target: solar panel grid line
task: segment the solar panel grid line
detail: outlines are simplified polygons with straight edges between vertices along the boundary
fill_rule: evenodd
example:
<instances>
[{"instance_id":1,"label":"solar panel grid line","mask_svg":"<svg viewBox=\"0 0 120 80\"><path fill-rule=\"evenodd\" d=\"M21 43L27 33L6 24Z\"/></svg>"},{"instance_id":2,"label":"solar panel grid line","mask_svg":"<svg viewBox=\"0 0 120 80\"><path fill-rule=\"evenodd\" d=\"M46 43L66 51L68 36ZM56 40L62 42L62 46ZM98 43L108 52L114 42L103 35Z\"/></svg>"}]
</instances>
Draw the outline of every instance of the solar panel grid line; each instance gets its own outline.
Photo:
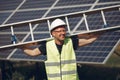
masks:
<instances>
[{"instance_id":1,"label":"solar panel grid line","mask_svg":"<svg viewBox=\"0 0 120 80\"><path fill-rule=\"evenodd\" d=\"M120 4L120 3L117 3L113 4L109 4L103 5L105 4L101 5L96 5L95 8L100 8L109 6L118 5Z\"/></svg>"},{"instance_id":2,"label":"solar panel grid line","mask_svg":"<svg viewBox=\"0 0 120 80\"><path fill-rule=\"evenodd\" d=\"M31 22L31 23L34 22L44 20L50 19L54 18L67 16L71 17L75 17L73 15L77 16L78 14L79 16L83 14L83 13L87 14L91 14L101 11L101 10L106 11L110 11L114 9L114 10L118 10L119 6L120 5L115 5L117 6L112 6L103 8L95 9L86 11L82 11L78 12L80 11L77 12L65 14L54 16L43 18L36 19L24 21L13 23L2 25L0 25L0 27L5 27L13 25L23 24Z\"/></svg>"},{"instance_id":3,"label":"solar panel grid line","mask_svg":"<svg viewBox=\"0 0 120 80\"><path fill-rule=\"evenodd\" d=\"M88 56L88 58L84 57L81 57L77 58L77 63L90 64L105 64L103 62L105 58L101 57L94 58L92 57L89 58Z\"/></svg>"},{"instance_id":4,"label":"solar panel grid line","mask_svg":"<svg viewBox=\"0 0 120 80\"><path fill-rule=\"evenodd\" d=\"M83 59L86 58L84 59L88 58L86 59L90 58L94 59L95 58L106 58L104 57L103 57L99 56L101 57L97 56L91 56L85 55L87 56L80 56L82 57L78 56L76 56ZM91 61L92 61L92 60L91 59Z\"/></svg>"},{"instance_id":5,"label":"solar panel grid line","mask_svg":"<svg viewBox=\"0 0 120 80\"><path fill-rule=\"evenodd\" d=\"M39 11L34 11L20 12L16 12L6 24L12 23L15 22L13 23L17 22L29 20L34 19L41 18L43 16L41 15L45 15L43 14L47 11L45 10L37 10Z\"/></svg>"},{"instance_id":6,"label":"solar panel grid line","mask_svg":"<svg viewBox=\"0 0 120 80\"><path fill-rule=\"evenodd\" d=\"M88 50L88 51L78 51L78 53L81 52L81 53L83 52L84 53L84 55L82 55L80 54L80 56L83 56L87 54L87 56L98 56L99 55L100 58L102 55L104 55L105 51L102 50L100 51L100 50L92 51L92 50ZM106 53L110 51L106 51ZM85 53L87 53L85 54ZM93 54L93 55L92 55ZM79 55L78 55L79 56Z\"/></svg>"},{"instance_id":7,"label":"solar panel grid line","mask_svg":"<svg viewBox=\"0 0 120 80\"><path fill-rule=\"evenodd\" d=\"M18 0L20 1L16 0L11 0L13 1L1 1L0 4L1 5L0 9L1 11L10 10L14 10L19 4L20 3L24 0Z\"/></svg>"},{"instance_id":8,"label":"solar panel grid line","mask_svg":"<svg viewBox=\"0 0 120 80\"><path fill-rule=\"evenodd\" d=\"M12 50L9 55L8 55L6 59L9 60L12 55L16 52L17 48L13 50Z\"/></svg>"},{"instance_id":9,"label":"solar panel grid line","mask_svg":"<svg viewBox=\"0 0 120 80\"><path fill-rule=\"evenodd\" d=\"M73 34L82 23L83 23L84 19L83 17L78 23L79 24L76 24L74 28L71 32Z\"/></svg>"},{"instance_id":10,"label":"solar panel grid line","mask_svg":"<svg viewBox=\"0 0 120 80\"><path fill-rule=\"evenodd\" d=\"M88 6L88 7L92 5L92 4L90 5L88 4L88 5L83 5L83 6L80 5L73 5L73 6L69 6L67 5L67 6L55 6L55 7L53 7L52 9L63 9L63 8L65 9L65 8L68 9L68 8L77 8L77 7L79 8L80 7L85 7ZM30 8L30 9L19 9L19 10L17 10L16 12L38 11L38 10L48 10L49 9L49 7L45 7L45 8ZM13 10L0 11L0 13L13 12ZM89 6L88 5L89 5Z\"/></svg>"},{"instance_id":11,"label":"solar panel grid line","mask_svg":"<svg viewBox=\"0 0 120 80\"><path fill-rule=\"evenodd\" d=\"M48 16L59 15L59 14L65 14L65 13L75 12L79 10L79 11L87 10L90 6L84 6L84 7L76 7L76 8L75 7L72 7L72 6L68 8L63 5L63 8L58 9L58 8L54 8L49 14ZM71 1L74 2L74 1ZM77 9L79 9L77 10ZM69 4L68 5L69 5ZM92 4L93 5L93 4ZM75 8L75 9L74 9Z\"/></svg>"},{"instance_id":12,"label":"solar panel grid line","mask_svg":"<svg viewBox=\"0 0 120 80\"><path fill-rule=\"evenodd\" d=\"M28 33L27 34L22 40L21 42L23 42L27 39L29 35L31 34L32 38L33 40L33 36L32 31L34 30L37 25L35 25L33 30L32 29L31 33L30 32ZM16 49L14 49L7 58L8 59L18 50Z\"/></svg>"},{"instance_id":13,"label":"solar panel grid line","mask_svg":"<svg viewBox=\"0 0 120 80\"><path fill-rule=\"evenodd\" d=\"M33 61L37 61L34 58ZM99 60L97 59L99 63L99 60L101 61L101 59L99 59ZM95 60L93 60L93 64ZM86 58L85 61L87 61ZM84 58L82 58L84 60ZM84 61L82 63L83 63ZM80 57L79 57L80 58ZM96 58L97 58L97 57ZM15 59L15 58L14 58ZM92 58L93 59L93 58ZM24 59L23 59L24 60ZM88 59L89 60L89 59ZM41 61L41 60L40 61ZM90 62L90 61L89 61ZM91 61L92 62L92 61ZM95 64L96 64L96 63Z\"/></svg>"},{"instance_id":14,"label":"solar panel grid line","mask_svg":"<svg viewBox=\"0 0 120 80\"><path fill-rule=\"evenodd\" d=\"M46 8L39 8L27 9L20 9L15 12L26 12L35 11L44 10L48 10L50 8L48 7ZM72 6L64 6L54 7L51 9L57 9L57 10L62 9L65 8L63 9L76 8L81 8L81 6L79 4L78 6L74 5ZM5 11L0 11L0 13L2 13L13 12L13 10L9 10ZM92 5L91 3L90 7ZM87 6L89 7L88 4ZM86 8L86 5L85 6ZM83 7L84 7L84 6L83 5Z\"/></svg>"},{"instance_id":15,"label":"solar panel grid line","mask_svg":"<svg viewBox=\"0 0 120 80\"><path fill-rule=\"evenodd\" d=\"M117 29L118 28L119 29L120 26L117 26L117 27L110 27L110 28L105 28L105 29L91 30L91 31L79 32L79 33L76 33L71 35L84 34L84 33L90 33L90 32L102 31L103 30L104 31L104 30L109 30L109 29ZM29 35L27 35L28 36L23 39L21 42L27 43L26 42L24 42L28 38ZM5 45L5 46L1 46L0 48L4 48L8 46L8 47L13 45ZM46 39L41 39L40 40L38 39L38 41L47 40L47 38ZM27 41L28 43L33 42L30 40L30 41ZM19 45L19 43L17 43L16 45ZM34 42L34 41L37 41L37 40L32 41ZM50 37L48 38L49 39ZM23 41L24 40L24 41Z\"/></svg>"},{"instance_id":16,"label":"solar panel grid line","mask_svg":"<svg viewBox=\"0 0 120 80\"><path fill-rule=\"evenodd\" d=\"M92 44L91 47L92 47L91 49L87 49L88 50L88 52L86 52L86 54L84 58L82 58L82 56L81 57L79 57L79 59L77 59L77 62L80 62L80 63L94 63L94 64L101 64L102 63L103 64L103 62L105 60L105 56L107 56L109 52L109 50L112 50L110 49L111 48L111 45L114 45L115 44L114 41L117 41L117 39L120 37L117 38L117 36L115 37L116 38L116 40L113 41L109 41L109 40L112 40L112 38L111 38L112 36L109 37L109 40L108 39L104 42L106 44L102 46L103 47L105 48L105 47L108 47L109 49L105 51L101 51L101 54L98 54L100 52L100 50L104 50L103 48L102 49L100 48L100 50L93 51L93 53L92 53L92 51L91 52L92 48L94 48L94 46ZM37 58L29 57L29 56L25 56L25 55L23 55L23 53L20 52L18 49L17 52L15 51L14 54L10 58L8 58L8 60L42 61L41 60L45 60L42 57L37 57ZM116 30L119 29L119 24L118 24L114 26L114 25L111 25L110 28L100 29L99 30L95 30L93 31L94 32L94 31L100 31L100 30L103 30L103 31L107 29L111 29L112 30L112 29L116 29ZM44 32L37 32L38 30L41 30L41 29L39 29L38 27L35 27L38 28L38 29L35 29L35 31L33 33L35 33L36 36L36 32L39 35L39 33L42 33L43 36L45 33ZM89 31L89 32L84 32L80 34L83 34L83 33L89 33L89 32L92 32L92 31ZM96 56L96 57L93 57L93 58L91 57L89 58L89 56ZM98 41L99 44L103 41L101 40L101 42L100 42L100 40ZM106 46L107 44L111 42L111 44L109 44L108 46ZM98 52L96 55L94 54L92 54ZM75 35L78 33L79 33L79 29L78 32L76 31L77 33ZM91 23L90 24L88 23L89 25L91 25ZM37 39L39 39L39 36L38 37ZM96 4L96 5L99 5L99 4ZM47 20L44 21L47 22ZM118 21L115 21L114 23ZM49 34L49 31L48 31L48 34ZM28 36L28 39L30 36ZM90 48L89 45L88 48ZM55 7L53 9L55 9ZM57 11L58 9L56 9ZM91 14L93 14L92 12ZM44 27L45 25L43 25ZM118 26L117 28L116 26ZM97 45L99 47L99 45ZM84 51L82 51L84 53ZM18 56L20 57L18 58ZM18 31L16 32L17 33ZM102 53L105 52L105 53ZM96 44L95 45L96 46ZM8 54L10 54L8 53ZM89 53L91 53L89 54ZM98 56L100 56L98 57ZM102 57L102 56L104 56ZM85 58L85 57L87 57ZM61 1L61 0L60 0ZM84 2L84 1L83 2ZM106 2L107 3L107 2ZM93 4L92 5L93 5ZM57 7L57 6L56 6ZM59 7L59 6L58 6ZM88 15L88 14L87 14ZM77 21L78 22L78 21ZM92 22L92 21L91 21ZM108 22L108 21L107 21ZM83 24L83 23L82 23ZM95 25L95 24L94 24ZM33 25L32 25L33 26ZM71 26L71 25L70 25ZM74 25L73 25L74 26ZM81 26L81 25L80 25ZM82 25L83 26L83 25ZM71 29L72 30L72 29ZM83 31L83 30L82 30ZM114 34L113 35L114 35ZM107 35L106 35L107 36ZM105 37L105 36L104 36ZM97 41L96 41L97 42ZM100 43L99 43L100 42ZM108 43L107 43L108 42ZM106 43L107 43L107 44ZM110 47L110 48L109 47ZM86 49L85 49L86 50ZM88 53L89 52L89 53ZM19 55L18 55L19 54ZM88 55L88 56L87 56ZM81 60L81 61L80 61Z\"/></svg>"},{"instance_id":17,"label":"solar panel grid line","mask_svg":"<svg viewBox=\"0 0 120 80\"><path fill-rule=\"evenodd\" d=\"M115 30L113 29L119 29L120 27L120 25L117 26L106 28L99 29L87 31L85 30L84 32L84 30L80 32L81 31L76 31L76 33L70 35L72 35L83 34L96 32L102 31L113 30L111 29Z\"/></svg>"},{"instance_id":18,"label":"solar panel grid line","mask_svg":"<svg viewBox=\"0 0 120 80\"><path fill-rule=\"evenodd\" d=\"M60 0L56 0L52 5L43 16L42 18L46 17L49 12L50 12L53 7L54 9L54 7L59 1Z\"/></svg>"},{"instance_id":19,"label":"solar panel grid line","mask_svg":"<svg viewBox=\"0 0 120 80\"><path fill-rule=\"evenodd\" d=\"M37 8L41 8L48 7L48 8L57 0L48 0L50 1L42 0L35 0L37 1L31 0L27 0L26 3L19 9L26 9Z\"/></svg>"},{"instance_id":20,"label":"solar panel grid line","mask_svg":"<svg viewBox=\"0 0 120 80\"><path fill-rule=\"evenodd\" d=\"M5 24L15 13L25 2L27 0L23 0L16 8L9 16L2 24Z\"/></svg>"},{"instance_id":21,"label":"solar panel grid line","mask_svg":"<svg viewBox=\"0 0 120 80\"><path fill-rule=\"evenodd\" d=\"M113 4L120 3L120 1L116 1L108 2L100 2L102 0L99 1L98 5L104 5Z\"/></svg>"},{"instance_id":22,"label":"solar panel grid line","mask_svg":"<svg viewBox=\"0 0 120 80\"><path fill-rule=\"evenodd\" d=\"M55 6L53 9L68 8L76 7L80 7L91 6L94 4L91 3L87 3L89 4L84 4L78 5L74 4L76 5L71 5L69 6L70 5L60 6ZM31 8L27 9L29 8L25 9L21 9L21 8L15 12L24 12L28 11L41 10L47 10L48 8L49 7L44 7L42 8ZM120 1L116 1L112 2L100 2L95 5L101 5L112 4L116 5L120 3ZM4 10L0 11L0 13L4 13L13 12L13 10L11 9L9 10ZM12 4L13 4L13 3L12 2ZM23 6L24 6L24 5L23 4ZM8 8L8 7L7 6L7 8Z\"/></svg>"},{"instance_id":23,"label":"solar panel grid line","mask_svg":"<svg viewBox=\"0 0 120 80\"><path fill-rule=\"evenodd\" d=\"M105 58L106 57L87 57L81 56L83 57L79 57L77 63L88 63L89 65L90 62L96 64L105 64L103 62Z\"/></svg>"},{"instance_id":24,"label":"solar panel grid line","mask_svg":"<svg viewBox=\"0 0 120 80\"><path fill-rule=\"evenodd\" d=\"M106 18L108 25L109 26L114 26L119 23L120 23L119 18L120 18L119 15L120 15L119 10L117 11L112 11L111 13L107 12L105 12Z\"/></svg>"},{"instance_id":25,"label":"solar panel grid line","mask_svg":"<svg viewBox=\"0 0 120 80\"><path fill-rule=\"evenodd\" d=\"M94 58L90 57L92 58L88 58L84 57L86 58L80 57L79 56L79 61L77 61L77 63L86 64L105 64L103 63L102 63L105 58ZM91 60L91 61L90 62L90 60Z\"/></svg>"},{"instance_id":26,"label":"solar panel grid line","mask_svg":"<svg viewBox=\"0 0 120 80\"><path fill-rule=\"evenodd\" d=\"M49 11L45 11L47 12L41 17L43 18L47 15L50 10L55 6L58 1L59 0L56 0L48 10ZM39 25L37 23L33 28L33 30L37 28L36 27ZM26 36L26 38L27 38L27 37ZM24 40L23 39L23 41L24 41Z\"/></svg>"},{"instance_id":27,"label":"solar panel grid line","mask_svg":"<svg viewBox=\"0 0 120 80\"><path fill-rule=\"evenodd\" d=\"M78 5L84 4L93 3L94 1L95 0L88 1L90 0L82 1L76 0L72 1L74 0L68 1L70 0L63 1L65 0L60 0L58 4L56 5L58 6L71 5L76 5L80 4Z\"/></svg>"},{"instance_id":28,"label":"solar panel grid line","mask_svg":"<svg viewBox=\"0 0 120 80\"><path fill-rule=\"evenodd\" d=\"M77 1L77 4L75 4L73 3L74 1L71 1L71 3L66 1L66 2L60 0L62 4L60 4L60 1L59 4L57 6L63 6L63 7L67 5L69 5L72 6L72 5L78 5L78 6L87 6L87 5L92 6L95 1L95 0L92 0L92 2L87 2L86 0L84 4L81 4L82 3L82 1L79 1L79 2ZM115 4L115 3L120 3L120 1L115 1L113 2L113 1L108 1L109 2L101 1L101 0L99 0L99 3L97 5L107 5L107 4ZM74 7L74 6L73 6Z\"/></svg>"},{"instance_id":29,"label":"solar panel grid line","mask_svg":"<svg viewBox=\"0 0 120 80\"><path fill-rule=\"evenodd\" d=\"M9 60L14 61L26 61L39 62L44 62L45 60L43 57L45 56L40 57L42 58L36 59L28 59L30 58L27 59L23 58L25 59L22 58L18 59L14 58L10 58Z\"/></svg>"},{"instance_id":30,"label":"solar panel grid line","mask_svg":"<svg viewBox=\"0 0 120 80\"><path fill-rule=\"evenodd\" d=\"M100 50L102 51L98 50L100 51L95 51L87 50L87 51L75 51L79 53L80 52L82 53L83 52L84 56L85 55L84 52L91 52L89 51L94 52L98 52L103 53L105 51ZM106 46L105 45L105 47L106 47Z\"/></svg>"},{"instance_id":31,"label":"solar panel grid line","mask_svg":"<svg viewBox=\"0 0 120 80\"><path fill-rule=\"evenodd\" d=\"M85 4L81 5L77 4L79 5L65 5L61 6L63 5L57 6L56 6L52 9L62 9L65 8L63 9L74 8L78 8L85 7L89 7L93 5L94 4Z\"/></svg>"},{"instance_id":32,"label":"solar panel grid line","mask_svg":"<svg viewBox=\"0 0 120 80\"><path fill-rule=\"evenodd\" d=\"M94 59L94 56L99 56L99 57L102 57L106 59L106 58L109 55L110 52L113 53L111 52L112 46L116 46L116 42L118 42L119 39L120 39L119 35L120 35L120 33L117 31L111 33L110 32L105 35L102 36L101 39L98 40L98 41L95 42L98 42L101 41L101 39L103 39L106 42L108 41L108 44L105 44L103 43L103 44L100 43L98 44L98 43L96 43L98 46L94 46L94 47L90 45L89 46L85 47L84 48L86 48L86 49L83 49L83 47L77 52L78 62L82 60L79 60L81 58L83 59L82 63L84 63L85 62L86 63L86 58L84 62L84 58L85 56L88 56L89 57L89 54L90 56L93 56L93 59ZM110 41L108 41L109 40L109 36L113 41L110 40ZM104 62L104 59L103 60L102 64L106 63ZM104 38L108 37L106 41ZM92 60L91 61L88 61L88 63L93 61ZM89 48L89 47L93 47L92 49ZM96 50L97 48L100 48L98 49L99 51ZM112 36L115 33L115 35L114 36ZM111 44L111 43L114 43L114 44ZM104 38L102 38L103 36ZM103 45L102 47L101 45ZM95 52L94 50L96 50ZM100 52L102 50L102 52ZM110 35L110 36L107 35ZM81 56L84 56L84 57ZM116 32L118 32L116 33ZM108 45L108 44L110 44ZM96 47L98 47L96 48ZM89 50L91 50L89 51ZM98 52L96 53L96 52ZM92 55L92 54L94 54ZM79 55L81 55L79 56ZM100 60L100 61L102 61ZM106 61L108 61L106 60ZM110 33L110 34L109 33ZM113 33L113 34L112 33ZM93 44L94 44L94 43ZM107 45L107 46L106 46ZM100 46L100 47L99 46ZM102 48L102 49L101 49ZM94 50L93 50L94 49ZM102 50L103 49L103 50ZM110 56L109 56L110 57ZM96 63L97 63L97 62Z\"/></svg>"},{"instance_id":33,"label":"solar panel grid line","mask_svg":"<svg viewBox=\"0 0 120 80\"><path fill-rule=\"evenodd\" d=\"M17 53L17 54L12 55L9 59L6 60L14 60L19 61L17 60L22 61L39 61L37 62L45 61L46 60L46 56L40 55L42 56L30 57L32 56L22 55ZM19 56L19 57L18 58L18 56ZM5 59L6 59L6 58L5 57Z\"/></svg>"},{"instance_id":34,"label":"solar panel grid line","mask_svg":"<svg viewBox=\"0 0 120 80\"><path fill-rule=\"evenodd\" d=\"M98 4L99 0L96 0L90 8L89 10L91 10Z\"/></svg>"},{"instance_id":35,"label":"solar panel grid line","mask_svg":"<svg viewBox=\"0 0 120 80\"><path fill-rule=\"evenodd\" d=\"M57 0L52 4L52 6L48 9L48 11L46 11L46 13L41 17L44 18L49 12L56 4L59 0ZM32 36L32 39L34 41L33 37L34 36L32 32L33 30L35 30L38 25L37 23L33 28L33 30L31 30L31 36ZM17 49L15 49L10 54L10 56L7 59L9 59L17 51ZM27 35L22 40L23 43L28 37L30 35L30 33L27 33ZM31 26L31 25L30 25ZM31 27L30 27L31 28Z\"/></svg>"},{"instance_id":36,"label":"solar panel grid line","mask_svg":"<svg viewBox=\"0 0 120 80\"><path fill-rule=\"evenodd\" d=\"M96 65L100 64L100 65L105 63L99 63L86 61L87 62L85 62L80 61L76 63L81 64L95 64L93 65L98 64ZM99 60L99 62L100 62L100 61Z\"/></svg>"}]
</instances>

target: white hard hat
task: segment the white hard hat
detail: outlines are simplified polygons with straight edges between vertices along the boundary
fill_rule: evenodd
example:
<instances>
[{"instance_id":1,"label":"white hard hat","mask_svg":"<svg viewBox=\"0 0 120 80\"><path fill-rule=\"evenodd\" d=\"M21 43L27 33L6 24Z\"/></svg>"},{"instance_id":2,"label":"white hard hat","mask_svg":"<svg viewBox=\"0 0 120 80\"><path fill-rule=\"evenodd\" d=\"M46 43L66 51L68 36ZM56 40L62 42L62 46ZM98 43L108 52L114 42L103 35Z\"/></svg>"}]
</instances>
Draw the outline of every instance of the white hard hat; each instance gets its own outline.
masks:
<instances>
[{"instance_id":1,"label":"white hard hat","mask_svg":"<svg viewBox=\"0 0 120 80\"><path fill-rule=\"evenodd\" d=\"M60 19L56 19L51 23L50 30L51 31L57 27L62 26L66 26L66 23L62 20Z\"/></svg>"}]
</instances>

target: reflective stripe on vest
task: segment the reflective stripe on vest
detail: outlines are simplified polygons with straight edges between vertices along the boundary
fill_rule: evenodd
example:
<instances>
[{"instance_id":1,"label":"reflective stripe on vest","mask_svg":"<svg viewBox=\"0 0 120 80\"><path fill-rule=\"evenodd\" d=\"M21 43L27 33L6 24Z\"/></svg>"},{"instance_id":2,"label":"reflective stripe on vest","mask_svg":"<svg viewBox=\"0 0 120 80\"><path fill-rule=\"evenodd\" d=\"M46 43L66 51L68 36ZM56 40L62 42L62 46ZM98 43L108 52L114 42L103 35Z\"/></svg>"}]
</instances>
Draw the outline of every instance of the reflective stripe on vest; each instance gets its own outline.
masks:
<instances>
[{"instance_id":1,"label":"reflective stripe on vest","mask_svg":"<svg viewBox=\"0 0 120 80\"><path fill-rule=\"evenodd\" d=\"M63 48L62 46L61 56L58 50L54 41L55 40L52 40L48 41L46 46L47 50L47 61L45 61L46 68L48 79L49 80L78 80L76 65L76 60L75 53L73 48L72 41L70 38L66 38L64 41Z\"/></svg>"}]
</instances>

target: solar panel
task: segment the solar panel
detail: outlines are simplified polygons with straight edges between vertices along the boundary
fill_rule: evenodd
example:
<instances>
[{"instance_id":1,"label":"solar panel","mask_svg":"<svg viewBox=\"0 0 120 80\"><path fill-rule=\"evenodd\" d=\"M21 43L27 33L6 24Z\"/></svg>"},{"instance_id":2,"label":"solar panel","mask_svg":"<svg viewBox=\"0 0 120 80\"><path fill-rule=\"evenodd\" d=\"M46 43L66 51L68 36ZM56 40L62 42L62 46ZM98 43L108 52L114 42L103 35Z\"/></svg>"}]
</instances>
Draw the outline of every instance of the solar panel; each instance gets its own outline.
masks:
<instances>
[{"instance_id":1,"label":"solar panel","mask_svg":"<svg viewBox=\"0 0 120 80\"><path fill-rule=\"evenodd\" d=\"M39 0L33 1L35 0L27 0L23 5L23 7L22 5L20 9L28 9L39 8L50 7L54 2L54 0L50 0L48 1L44 0L44 1Z\"/></svg>"},{"instance_id":2,"label":"solar panel","mask_svg":"<svg viewBox=\"0 0 120 80\"><path fill-rule=\"evenodd\" d=\"M44 13L45 15L46 10L37 10L35 11L20 12L16 12L7 22L7 24L10 23L23 21L30 20L38 18L41 18Z\"/></svg>"},{"instance_id":3,"label":"solar panel","mask_svg":"<svg viewBox=\"0 0 120 80\"><path fill-rule=\"evenodd\" d=\"M60 0L58 4L55 6L62 6L71 5L69 6L74 5L78 5L87 4L90 3L88 4L92 4L96 1L94 0L89 0L83 1L75 0L71 1L67 0L66 1L64 0Z\"/></svg>"},{"instance_id":4,"label":"solar panel","mask_svg":"<svg viewBox=\"0 0 120 80\"><path fill-rule=\"evenodd\" d=\"M76 52L77 58L77 62L80 63L97 63L97 64L101 63L105 63L108 56L109 56L113 53L113 49L117 44L118 46L118 44L120 40L120 30L117 30L113 31L109 31L100 36L98 40L97 40L93 43L89 45L82 47L79 48Z\"/></svg>"},{"instance_id":5,"label":"solar panel","mask_svg":"<svg viewBox=\"0 0 120 80\"><path fill-rule=\"evenodd\" d=\"M8 13L2 12L0 14L0 24L2 24L5 20L11 13L12 12Z\"/></svg>"},{"instance_id":6,"label":"solar panel","mask_svg":"<svg viewBox=\"0 0 120 80\"><path fill-rule=\"evenodd\" d=\"M67 8L63 9L64 8L56 9L52 9L47 16L48 17L49 16L53 16L62 14L75 12L86 10L88 10L90 6L85 6L87 7L77 7L73 8L75 7L71 8Z\"/></svg>"},{"instance_id":7,"label":"solar panel","mask_svg":"<svg viewBox=\"0 0 120 80\"><path fill-rule=\"evenodd\" d=\"M93 7L97 8L105 6L109 6L118 4L119 6L119 1L115 1L110 3L107 3L107 1L101 1L97 3L93 0L78 1L78 0L71 1L67 0L60 0L54 5L52 5L56 2L53 0L47 1L43 1L35 0L37 1L32 0L28 0L30 1L27 1L16 11L14 15L10 17L6 23L18 22L21 21L33 19L40 18L44 16L45 18L44 14L46 14L46 16L51 16L65 14L65 13L68 14L72 12L87 10L88 10ZM119 41L119 37L118 35L120 34L119 30L113 30L115 31L111 31L107 32L103 35L96 41L92 44L88 45L84 47L80 47L76 52L77 60L78 63L95 63L99 64L101 63L105 63L111 54L113 50L118 43ZM11 49L9 48L4 50L0 50L0 59L9 60L16 60L35 61L41 61L46 60L46 56L41 55L43 56L32 57L25 54L19 49L15 49L13 48ZM85 21L82 15L77 16L79 17L68 17L68 19L70 27L71 34L76 34L80 32L84 33L84 31L87 31ZM104 26L105 22L102 20L102 16L101 13L98 12L97 14L87 14L85 15L87 20L88 26L90 30L89 32L92 30L101 29L107 26ZM50 37L49 30L49 28L47 27L43 27L49 25L45 22L39 24L35 23L32 24L32 28L34 28L33 32L35 41L36 40L41 39L45 39ZM20 25L18 28L17 26L14 28L15 34L19 40L25 42L30 41L32 40L31 35L28 35L29 31L28 27L30 26L27 24L25 25ZM118 24L119 26L119 15L120 15L119 11L114 10L113 12L104 12L106 21L107 24L108 22L108 30L111 26L111 29L115 27L117 27L117 29L119 29ZM11 29L6 28L4 31L4 29L0 30L0 46L7 45L11 44L11 37L7 37L10 36L11 36ZM6 8L5 10L9 10L5 12L4 11L2 12L0 11L1 15L3 12L7 15L6 18L9 16L13 9L18 6L18 2L17 5L10 8L11 9ZM0 21L1 25L4 20L5 20L5 16L2 21L1 19ZM103 4L104 2L105 4L105 5ZM87 4L89 5L84 5ZM104 40L107 39L106 41Z\"/></svg>"},{"instance_id":8,"label":"solar panel","mask_svg":"<svg viewBox=\"0 0 120 80\"><path fill-rule=\"evenodd\" d=\"M0 11L10 10L14 10L23 0L18 0L20 1L16 0L8 1L1 0L0 5Z\"/></svg>"},{"instance_id":9,"label":"solar panel","mask_svg":"<svg viewBox=\"0 0 120 80\"><path fill-rule=\"evenodd\" d=\"M120 40L118 39L120 39L119 34L120 36L120 30L115 30L117 29L113 30L111 32L111 30L106 32L100 36L98 40L97 40L93 43L89 45L83 47L77 48L79 49L75 51L76 53L77 59L77 63L84 63L95 64L99 64L103 63L102 64L106 62L107 58L107 57L111 55L115 46L117 46ZM46 56L42 55L43 56L39 55L41 56L32 57L28 55L24 54L23 53L20 49L5 49L5 50L3 49L0 53L0 55L1 59L16 60L31 61L42 61L46 60ZM4 53L6 54L3 54Z\"/></svg>"},{"instance_id":10,"label":"solar panel","mask_svg":"<svg viewBox=\"0 0 120 80\"><path fill-rule=\"evenodd\" d=\"M11 33L11 34L14 38L14 35L18 34L19 31L19 34L23 33L21 34L25 35L22 41L22 42L29 41L33 41L38 38L40 39L49 38L50 38L49 31L49 26L48 21L51 22L51 20L52 20L59 17L59 18L63 18L66 22L67 23L68 23L72 24L71 23L73 24L75 18L78 19L76 18L80 19L75 21L77 22L75 23L77 26L74 26L76 27L70 25L70 26L69 28L69 24L68 25L68 32L69 34L73 34L80 33L80 31L86 33L87 31L87 33L92 31L94 30L101 29L105 29L111 27L109 26L104 26L108 24L107 23L104 16L106 15L100 13L104 11L104 13L106 9L107 11L112 9L115 10L115 9L118 10L119 6L114 6L111 8L112 7L108 8L110 7L103 9L104 8L98 9L97 9L90 11L77 12L73 13L67 14L56 16L43 18L41 19L37 19L26 21L15 23L3 25L0 26L1 30L3 28L5 28L5 30L10 33ZM100 17L98 16L97 15L96 19L93 20L95 22L96 21L98 22L94 24L102 24L102 27L101 25L97 26L99 25L93 26L87 26L92 24L93 23L89 24L89 20L90 21L93 21L92 20L91 18L95 17L95 12L96 13L99 13ZM40 36L42 37L36 36L34 35L41 35L41 34L43 35L48 34L45 36ZM119 27L119 25L118 23L116 27L112 27L115 28ZM81 27L80 24L82 24L86 25ZM12 36L8 37L9 39L7 40L10 40L10 37ZM78 25L77 25L79 22L81 23ZM41 32L40 32L37 30L41 30ZM20 38L17 35L18 39ZM7 27L8 29L7 31L6 29ZM89 19L89 15L90 17L90 20ZM73 30L70 29L73 28ZM70 22L69 20L70 17ZM78 29L79 28L81 29ZM2 41L2 38L1 39Z\"/></svg>"}]
</instances>

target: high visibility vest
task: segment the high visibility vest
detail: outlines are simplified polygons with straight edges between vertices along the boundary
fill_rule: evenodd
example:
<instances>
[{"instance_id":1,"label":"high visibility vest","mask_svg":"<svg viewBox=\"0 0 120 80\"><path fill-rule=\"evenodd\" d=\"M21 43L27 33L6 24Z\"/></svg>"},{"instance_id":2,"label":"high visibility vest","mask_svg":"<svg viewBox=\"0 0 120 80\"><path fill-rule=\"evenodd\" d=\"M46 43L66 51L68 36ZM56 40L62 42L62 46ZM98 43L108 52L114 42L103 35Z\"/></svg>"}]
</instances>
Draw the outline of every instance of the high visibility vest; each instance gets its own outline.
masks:
<instances>
[{"instance_id":1,"label":"high visibility vest","mask_svg":"<svg viewBox=\"0 0 120 80\"><path fill-rule=\"evenodd\" d=\"M77 71L76 60L75 53L73 47L72 40L70 38L66 38L64 41L64 43L62 48L61 55L59 52L56 45L54 40L51 40L46 43L47 53L47 60L45 61L46 69L48 80L79 80L78 78Z\"/></svg>"}]
</instances>

